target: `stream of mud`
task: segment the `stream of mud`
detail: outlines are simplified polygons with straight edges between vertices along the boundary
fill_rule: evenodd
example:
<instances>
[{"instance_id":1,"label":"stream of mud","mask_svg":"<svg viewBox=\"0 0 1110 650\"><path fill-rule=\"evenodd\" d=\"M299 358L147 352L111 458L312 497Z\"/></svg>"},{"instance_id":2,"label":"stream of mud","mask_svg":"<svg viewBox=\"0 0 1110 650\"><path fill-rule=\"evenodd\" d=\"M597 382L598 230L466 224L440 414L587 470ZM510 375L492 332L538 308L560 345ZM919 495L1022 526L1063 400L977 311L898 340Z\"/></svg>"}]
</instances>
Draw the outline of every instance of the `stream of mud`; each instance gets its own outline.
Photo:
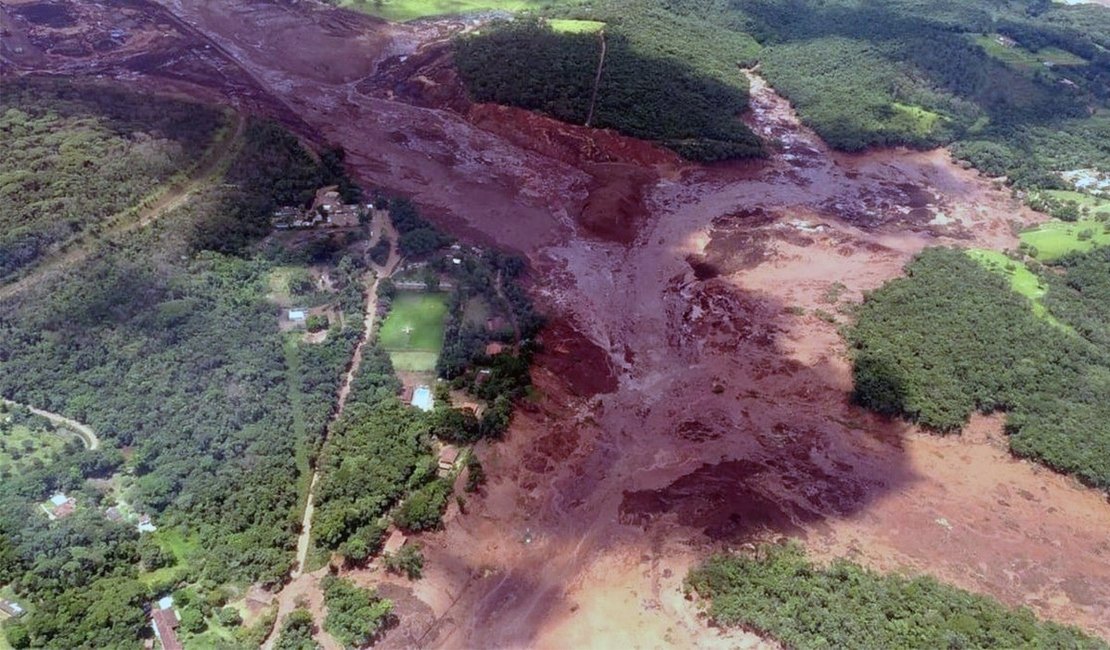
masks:
<instances>
[{"instance_id":1,"label":"stream of mud","mask_svg":"<svg viewBox=\"0 0 1110 650\"><path fill-rule=\"evenodd\" d=\"M774 152L768 161L699 166L645 143L557 122L513 109L469 104L452 70L443 39L468 25L458 20L394 25L306 3L210 3L199 0L164 0L147 11L173 15L177 45L153 59L129 52L84 68L151 87L201 93L280 118L311 139L341 144L361 181L410 195L437 223L461 236L518 250L532 262L533 293L551 318L533 376L541 398L521 405L506 440L478 448L491 483L464 510L452 509L444 530L425 536L426 578L412 584L369 567L348 575L394 599L401 623L380 642L385 647L739 647L765 644L757 637L707 628L680 588L687 568L712 551L784 536L798 538L818 557L849 557L877 569L922 572L1105 636L1110 630L1110 509L1104 496L1007 454L998 419L977 419L962 438L936 438L852 406L850 365L838 329L850 304L894 276L915 253L930 245L1014 247L1014 225L1041 220L988 181L953 164L946 152L878 151L854 156L832 153L758 76L752 75L752 110L744 118ZM80 71L80 64L44 56L18 64Z\"/></svg>"}]
</instances>

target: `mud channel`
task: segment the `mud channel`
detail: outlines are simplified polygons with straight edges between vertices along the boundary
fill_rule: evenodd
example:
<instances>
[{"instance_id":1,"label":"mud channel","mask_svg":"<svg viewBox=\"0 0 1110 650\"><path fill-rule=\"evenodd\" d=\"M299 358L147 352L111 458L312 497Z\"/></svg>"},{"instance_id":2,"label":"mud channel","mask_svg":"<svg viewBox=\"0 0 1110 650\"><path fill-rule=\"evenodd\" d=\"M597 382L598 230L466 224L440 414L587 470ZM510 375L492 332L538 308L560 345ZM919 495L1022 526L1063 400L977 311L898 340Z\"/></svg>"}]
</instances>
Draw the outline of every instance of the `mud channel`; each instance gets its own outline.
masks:
<instances>
[{"instance_id":1,"label":"mud channel","mask_svg":"<svg viewBox=\"0 0 1110 650\"><path fill-rule=\"evenodd\" d=\"M757 647L763 639L706 627L680 589L687 568L713 550L784 537L800 538L819 558L848 557L877 569L923 572L1103 636L1110 630L1110 506L1103 495L1008 455L998 418L977 418L962 437L937 438L850 405L850 366L836 326L847 321L846 307L891 277L920 249L934 245L1014 247L1014 225L1043 220L979 176L954 164L945 151L885 150L850 156L831 152L758 76L752 76L753 108L745 119L774 149L768 161L703 166L689 164L647 143L559 123L520 110L470 104L454 75L445 38L475 25L458 19L394 25L308 2L211 3L200 0L129 1L135 27L120 47L97 55L51 51L52 38L95 43L96 2L69 3L78 27L33 21L10 0L0 17L24 49L4 52L4 71L109 76L137 85L207 97L280 118L310 141L340 143L363 182L410 195L442 226L464 237L516 249L532 261L533 292L552 320L533 376L542 398L522 406L505 441L479 449L491 483L460 512L453 506L445 530L425 536L426 578L413 584L387 577L372 566L349 575L394 597L402 623L382 640L383 647Z\"/></svg>"}]
</instances>

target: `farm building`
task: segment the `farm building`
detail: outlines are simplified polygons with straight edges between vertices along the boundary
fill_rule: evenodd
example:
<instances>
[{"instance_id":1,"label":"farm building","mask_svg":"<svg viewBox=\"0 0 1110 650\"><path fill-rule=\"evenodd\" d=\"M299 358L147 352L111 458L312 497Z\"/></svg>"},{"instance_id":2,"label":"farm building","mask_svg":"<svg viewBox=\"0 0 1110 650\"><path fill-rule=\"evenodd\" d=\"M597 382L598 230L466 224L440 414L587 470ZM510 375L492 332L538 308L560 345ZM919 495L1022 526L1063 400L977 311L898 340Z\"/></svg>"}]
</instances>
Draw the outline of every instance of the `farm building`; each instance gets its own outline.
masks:
<instances>
[{"instance_id":1,"label":"farm building","mask_svg":"<svg viewBox=\"0 0 1110 650\"><path fill-rule=\"evenodd\" d=\"M438 468L443 472L449 472L454 469L460 454L459 448L453 445L444 445L440 451L438 457Z\"/></svg>"},{"instance_id":2,"label":"farm building","mask_svg":"<svg viewBox=\"0 0 1110 650\"><path fill-rule=\"evenodd\" d=\"M175 631L178 625L178 619L175 611L171 608L156 609L151 613L152 625L155 635L161 643L163 650L182 650L183 646L178 639Z\"/></svg>"},{"instance_id":3,"label":"farm building","mask_svg":"<svg viewBox=\"0 0 1110 650\"><path fill-rule=\"evenodd\" d=\"M504 350L504 345L498 342L492 342L487 344L485 348L485 352L486 356L495 356L502 353Z\"/></svg>"},{"instance_id":4,"label":"farm building","mask_svg":"<svg viewBox=\"0 0 1110 650\"><path fill-rule=\"evenodd\" d=\"M76 509L76 500L63 493L56 493L50 497L48 501L40 506L47 515L50 520L54 520L66 517L73 513Z\"/></svg>"},{"instance_id":5,"label":"farm building","mask_svg":"<svg viewBox=\"0 0 1110 650\"><path fill-rule=\"evenodd\" d=\"M153 524L149 515L142 515L137 526L137 530L141 533L148 532L154 532L158 528Z\"/></svg>"},{"instance_id":6,"label":"farm building","mask_svg":"<svg viewBox=\"0 0 1110 650\"><path fill-rule=\"evenodd\" d=\"M4 599L0 599L0 612L1 612L13 618L17 618L23 615L25 611L18 603Z\"/></svg>"},{"instance_id":7,"label":"farm building","mask_svg":"<svg viewBox=\"0 0 1110 650\"><path fill-rule=\"evenodd\" d=\"M306 320L307 316L307 310L303 309L290 309L287 314L287 318L291 321L297 323L302 323Z\"/></svg>"}]
</instances>

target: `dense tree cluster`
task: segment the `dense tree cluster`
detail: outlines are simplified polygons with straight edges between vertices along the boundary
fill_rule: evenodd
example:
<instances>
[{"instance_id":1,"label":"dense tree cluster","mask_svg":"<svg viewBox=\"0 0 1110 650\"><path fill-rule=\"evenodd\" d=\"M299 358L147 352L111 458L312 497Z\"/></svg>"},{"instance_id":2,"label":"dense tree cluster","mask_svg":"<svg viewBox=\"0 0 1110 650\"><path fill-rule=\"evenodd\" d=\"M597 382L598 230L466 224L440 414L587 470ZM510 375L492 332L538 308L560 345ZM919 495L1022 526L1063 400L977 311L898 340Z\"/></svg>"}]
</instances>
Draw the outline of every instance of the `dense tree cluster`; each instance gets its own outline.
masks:
<instances>
[{"instance_id":1,"label":"dense tree cluster","mask_svg":"<svg viewBox=\"0 0 1110 650\"><path fill-rule=\"evenodd\" d=\"M349 404L345 415L333 428L319 462L320 480L315 493L314 541L318 546L334 550L353 560L379 550L386 517L392 508L411 490L416 490L435 477L435 460L429 446L429 423L427 414L401 404L395 397L391 396L372 406L361 403Z\"/></svg>"},{"instance_id":2,"label":"dense tree cluster","mask_svg":"<svg viewBox=\"0 0 1110 650\"><path fill-rule=\"evenodd\" d=\"M452 242L452 238L442 233L422 217L412 202L404 198L394 198L389 202L390 218L393 225L399 234L398 248L403 255L410 256L418 256L425 255L439 249Z\"/></svg>"},{"instance_id":3,"label":"dense tree cluster","mask_svg":"<svg viewBox=\"0 0 1110 650\"><path fill-rule=\"evenodd\" d=\"M854 349L855 399L878 412L902 415L925 426L942 431L958 430L972 411L1005 411L1011 449L1104 489L1110 488L1110 401L1110 314L1105 301L1110 283L1110 258L1106 248L1068 259L1064 278L1045 272L1050 289L1044 301L1055 321L1036 315L1027 299L1011 291L1007 279L990 271L958 250L930 248L906 267L906 277L894 280L866 297L849 337Z\"/></svg>"},{"instance_id":4,"label":"dense tree cluster","mask_svg":"<svg viewBox=\"0 0 1110 650\"><path fill-rule=\"evenodd\" d=\"M153 595L136 575L175 563L175 559L147 539L140 543L133 525L108 521L101 510L114 503L85 479L106 478L118 470L127 474L125 499L138 511L152 515L159 526L192 540L204 539L205 548L165 588L180 580L279 582L290 569L298 519L298 459L310 456L333 407L334 397L362 323L358 264L348 260L335 269L336 292L325 297L348 313L347 326L335 325L324 343L306 345L278 331L278 308L268 300L273 262L196 249L191 236L221 212L227 186L212 188L145 231L102 243L66 274L25 290L0 305L0 396L68 415L91 426L104 443L100 451L82 451L0 482L0 582L11 585L31 610L19 628L36 648L135 647L148 629L143 603ZM233 170L264 161L305 160L301 154L289 155L290 136L277 136L265 126L261 140L252 134ZM50 523L36 504L58 489L77 497L77 512ZM262 202L275 202L293 188L240 179L241 186L269 193ZM200 601L188 624L202 630L217 611ZM115 609L114 615L92 619L88 599L94 596ZM268 172L267 178L281 177L280 162ZM126 464L119 449L129 448Z\"/></svg>"},{"instance_id":5,"label":"dense tree cluster","mask_svg":"<svg viewBox=\"0 0 1110 650\"><path fill-rule=\"evenodd\" d=\"M239 254L254 241L270 232L274 210L280 206L309 207L317 190L326 185L339 185L346 201L360 201L361 193L343 169L344 152L337 148L325 150L318 159L305 149L294 135L272 121L250 118L242 149L230 165L226 175L228 183L218 197L219 208L207 210L194 226L190 237L194 250L211 250L229 254Z\"/></svg>"},{"instance_id":6,"label":"dense tree cluster","mask_svg":"<svg viewBox=\"0 0 1110 650\"><path fill-rule=\"evenodd\" d=\"M1006 175L1022 186L1052 186L1060 181L1049 173L1053 170L1109 166L1110 140L1106 116L1088 109L1093 105L1106 105L1110 57L1098 42L1106 40L1105 19L1087 7L1048 6L1032 12L1025 3L940 3L929 0L902 0L862 5L848 1L734 0L715 6L739 28L752 31L765 46L761 54L762 70L774 86L792 101L803 119L835 147L854 151L872 145L902 144L920 147L955 142L954 151L988 173ZM1017 41L1011 47L1033 52L1052 45L1087 60L1083 65L1019 67L995 58L974 40L981 35L1001 34Z\"/></svg>"},{"instance_id":7,"label":"dense tree cluster","mask_svg":"<svg viewBox=\"0 0 1110 650\"><path fill-rule=\"evenodd\" d=\"M107 218L138 204L140 200L200 158L224 120L220 111L196 104L94 84L51 79L6 79L0 98L0 281L8 278L32 264L53 245L61 245L84 232L97 230Z\"/></svg>"},{"instance_id":8,"label":"dense tree cluster","mask_svg":"<svg viewBox=\"0 0 1110 650\"><path fill-rule=\"evenodd\" d=\"M747 82L735 64L750 54L750 39L738 45L727 39L714 49L712 41L674 41L662 27L666 23L648 3L629 3L643 15L611 8L603 15L590 15L595 19L605 19L606 57L598 85L591 126L614 129L628 135L660 142L686 157L702 161L758 156L763 153L758 139L738 118L747 107ZM478 101L502 103L540 111L567 122L584 124L589 116L601 46L599 35L556 32L542 21L518 20L457 42L456 64L473 97ZM701 23L687 18L685 36L696 36Z\"/></svg>"},{"instance_id":9,"label":"dense tree cluster","mask_svg":"<svg viewBox=\"0 0 1110 650\"><path fill-rule=\"evenodd\" d=\"M1106 644L1075 629L1037 620L1027 609L1010 609L993 599L946 586L929 577L910 578L897 575L880 575L845 560L823 568L810 562L798 546L762 546L752 555L717 555L688 573L687 588L708 601L708 616L726 626L743 626L798 650L813 648L1073 648L1106 649Z\"/></svg>"},{"instance_id":10,"label":"dense tree cluster","mask_svg":"<svg viewBox=\"0 0 1110 650\"><path fill-rule=\"evenodd\" d=\"M387 599L380 598L374 590L361 588L348 580L329 575L321 580L327 611L324 627L333 637L347 648L361 648L373 641L393 620L393 602Z\"/></svg>"},{"instance_id":11,"label":"dense tree cluster","mask_svg":"<svg viewBox=\"0 0 1110 650\"><path fill-rule=\"evenodd\" d=\"M313 640L314 624L312 613L305 609L298 608L289 613L284 620L278 637L274 645L274 650L319 650L320 646Z\"/></svg>"},{"instance_id":12,"label":"dense tree cluster","mask_svg":"<svg viewBox=\"0 0 1110 650\"><path fill-rule=\"evenodd\" d=\"M1110 135L1106 105L1110 92L1110 58L1105 14L1096 7L1024 2L960 3L914 0L862 4L850 0L607 0L589 5L546 9L553 16L604 21L609 54L598 93L594 124L665 143L691 159L713 159L758 154L759 148L736 118L746 105L746 85L737 66L759 63L761 73L795 105L803 120L836 148L855 151L874 145L934 146L953 143L955 153L992 174L1005 175L1022 187L1058 187L1055 170L1110 166ZM537 20L518 20L459 41L456 62L473 98L535 109L569 122L582 123L588 113L600 41L595 34L557 33ZM1026 53L1034 65L1020 65L991 53L980 43L983 37L1015 40L1003 47ZM1037 57L1052 47L1081 63L1042 65Z\"/></svg>"}]
</instances>

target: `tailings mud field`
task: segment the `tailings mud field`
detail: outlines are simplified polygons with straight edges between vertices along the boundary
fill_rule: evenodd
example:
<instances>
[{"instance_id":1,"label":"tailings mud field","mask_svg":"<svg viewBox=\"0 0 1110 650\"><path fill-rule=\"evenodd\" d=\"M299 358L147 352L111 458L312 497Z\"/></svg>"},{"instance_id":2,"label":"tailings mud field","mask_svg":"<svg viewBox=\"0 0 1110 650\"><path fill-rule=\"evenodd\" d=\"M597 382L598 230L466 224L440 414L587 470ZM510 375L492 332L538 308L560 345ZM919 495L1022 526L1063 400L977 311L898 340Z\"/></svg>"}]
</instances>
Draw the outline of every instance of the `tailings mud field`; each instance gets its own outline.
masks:
<instances>
[{"instance_id":1,"label":"tailings mud field","mask_svg":"<svg viewBox=\"0 0 1110 650\"><path fill-rule=\"evenodd\" d=\"M393 25L308 3L163 1L159 4L132 2L156 25L163 24L177 45L158 40L158 64L144 67L134 52L114 59L46 54L17 61L5 54L6 70L110 75L133 83L212 96L282 119L309 139L341 144L362 181L410 195L442 226L461 236L519 250L532 260L533 293L551 318L533 377L542 398L522 405L506 440L479 449L491 482L460 514L453 505L444 531L425 536L426 578L412 585L367 568L350 575L396 599L401 623L381 641L384 647L728 647L765 645L759 637L707 628L680 589L687 568L713 550L784 537L800 538L818 557L849 557L877 569L922 572L1108 637L1110 629L1110 509L1105 496L1008 454L998 418L977 418L963 436L939 438L851 406L850 364L837 329L849 305L900 272L904 262L927 245L1014 247L1014 225L1040 220L986 180L953 164L945 152L878 151L855 156L831 153L760 78L752 75L753 109L746 118L774 149L770 160L699 167L645 143L555 122L519 110L469 104L454 75L443 39L474 25L455 20ZM5 25L47 49L44 28L5 3Z\"/></svg>"}]
</instances>

